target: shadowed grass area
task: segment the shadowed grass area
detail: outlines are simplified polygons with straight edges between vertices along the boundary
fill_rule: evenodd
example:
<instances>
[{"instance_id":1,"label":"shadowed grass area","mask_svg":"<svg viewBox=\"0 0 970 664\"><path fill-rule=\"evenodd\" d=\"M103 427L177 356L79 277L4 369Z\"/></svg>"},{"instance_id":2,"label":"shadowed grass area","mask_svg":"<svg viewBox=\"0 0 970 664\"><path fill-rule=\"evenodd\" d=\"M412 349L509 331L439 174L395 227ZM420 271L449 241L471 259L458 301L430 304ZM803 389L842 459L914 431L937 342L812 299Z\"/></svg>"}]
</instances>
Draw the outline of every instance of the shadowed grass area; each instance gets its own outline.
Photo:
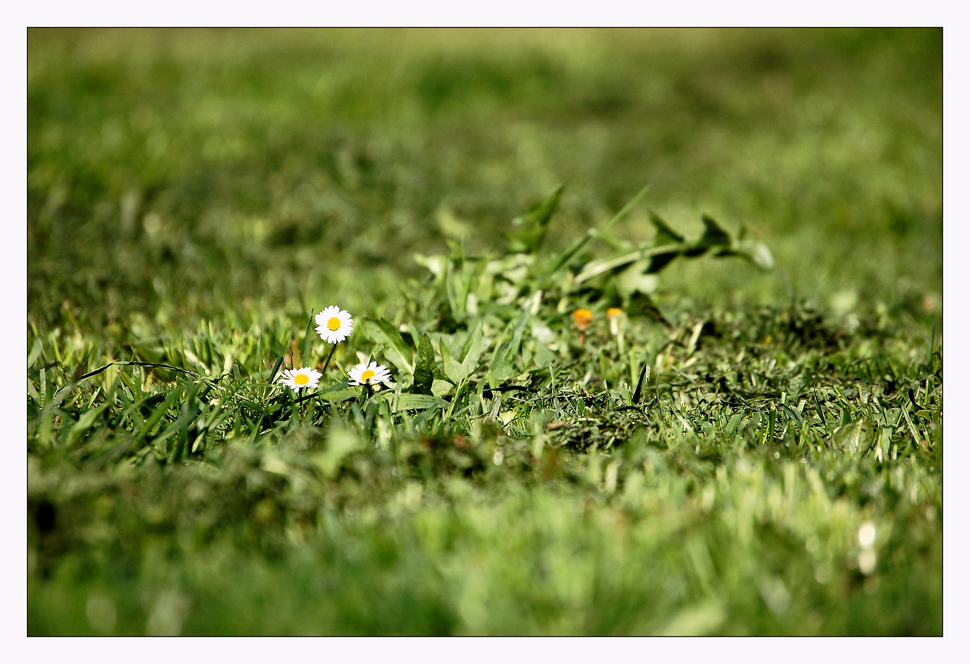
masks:
<instances>
[{"instance_id":1,"label":"shadowed grass area","mask_svg":"<svg viewBox=\"0 0 970 664\"><path fill-rule=\"evenodd\" d=\"M28 633L33 634L546 634L919 635L942 634L942 30L29 30L28 36ZM333 303L354 314L354 332L333 354L307 321ZM347 369L372 357L392 369L393 385L376 393L347 385ZM303 366L324 373L311 397L272 384L277 369Z\"/></svg>"}]
</instances>

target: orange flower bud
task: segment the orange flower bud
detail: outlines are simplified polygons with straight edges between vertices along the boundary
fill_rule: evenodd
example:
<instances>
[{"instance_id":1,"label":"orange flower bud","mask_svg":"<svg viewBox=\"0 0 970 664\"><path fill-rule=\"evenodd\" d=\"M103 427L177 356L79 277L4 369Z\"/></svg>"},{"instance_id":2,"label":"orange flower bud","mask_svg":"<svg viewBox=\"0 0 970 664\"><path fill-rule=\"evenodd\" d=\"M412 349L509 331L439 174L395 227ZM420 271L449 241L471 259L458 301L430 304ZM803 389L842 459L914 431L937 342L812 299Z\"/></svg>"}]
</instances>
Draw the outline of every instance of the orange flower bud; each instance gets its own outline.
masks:
<instances>
[{"instance_id":1,"label":"orange flower bud","mask_svg":"<svg viewBox=\"0 0 970 664\"><path fill-rule=\"evenodd\" d=\"M619 335L620 317L623 312L620 308L613 307L608 309L606 316L609 321L611 334L615 336Z\"/></svg>"},{"instance_id":2,"label":"orange flower bud","mask_svg":"<svg viewBox=\"0 0 970 664\"><path fill-rule=\"evenodd\" d=\"M589 325L592 320L593 316L592 312L590 310L582 309L577 309L572 314L575 326L581 331L584 331Z\"/></svg>"}]
</instances>

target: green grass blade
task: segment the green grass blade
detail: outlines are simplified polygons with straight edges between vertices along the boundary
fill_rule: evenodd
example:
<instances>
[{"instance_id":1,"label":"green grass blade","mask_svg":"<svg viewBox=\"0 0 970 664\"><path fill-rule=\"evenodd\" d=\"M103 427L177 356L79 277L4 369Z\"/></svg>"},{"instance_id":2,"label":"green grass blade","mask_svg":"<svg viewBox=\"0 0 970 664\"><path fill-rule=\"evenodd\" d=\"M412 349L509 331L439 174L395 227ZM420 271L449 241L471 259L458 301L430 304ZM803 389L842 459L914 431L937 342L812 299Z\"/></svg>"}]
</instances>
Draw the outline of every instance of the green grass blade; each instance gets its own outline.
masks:
<instances>
[{"instance_id":1,"label":"green grass blade","mask_svg":"<svg viewBox=\"0 0 970 664\"><path fill-rule=\"evenodd\" d=\"M104 403L82 414L78 420L70 430L67 442L69 446L74 445L88 430L92 428L109 404Z\"/></svg>"},{"instance_id":2,"label":"green grass blade","mask_svg":"<svg viewBox=\"0 0 970 664\"><path fill-rule=\"evenodd\" d=\"M164 416L173 405L180 395L182 391L181 385L176 385L169 393L163 402L152 413L136 437L139 441L145 440L155 426Z\"/></svg>"},{"instance_id":3,"label":"green grass blade","mask_svg":"<svg viewBox=\"0 0 970 664\"><path fill-rule=\"evenodd\" d=\"M639 405L642 394L642 389L648 374L649 368L648 363L645 362L640 372L635 390L632 399L632 405Z\"/></svg>"},{"instance_id":4,"label":"green grass blade","mask_svg":"<svg viewBox=\"0 0 970 664\"><path fill-rule=\"evenodd\" d=\"M302 367L313 367L314 365L310 358L310 351L313 329L314 318L312 309L311 308L309 320L306 327L303 345L301 363Z\"/></svg>"},{"instance_id":5,"label":"green grass blade","mask_svg":"<svg viewBox=\"0 0 970 664\"><path fill-rule=\"evenodd\" d=\"M435 366L434 351L430 339L427 334L422 334L419 341L417 362L415 368L412 392L416 394L431 394L431 387L433 380L433 375Z\"/></svg>"},{"instance_id":6,"label":"green grass blade","mask_svg":"<svg viewBox=\"0 0 970 664\"><path fill-rule=\"evenodd\" d=\"M558 272L592 240L603 236L607 230L626 215L639 201L652 186L648 184L641 189L623 208L600 228L590 230L586 236L575 241L560 254L553 266L545 275L547 279Z\"/></svg>"}]
</instances>

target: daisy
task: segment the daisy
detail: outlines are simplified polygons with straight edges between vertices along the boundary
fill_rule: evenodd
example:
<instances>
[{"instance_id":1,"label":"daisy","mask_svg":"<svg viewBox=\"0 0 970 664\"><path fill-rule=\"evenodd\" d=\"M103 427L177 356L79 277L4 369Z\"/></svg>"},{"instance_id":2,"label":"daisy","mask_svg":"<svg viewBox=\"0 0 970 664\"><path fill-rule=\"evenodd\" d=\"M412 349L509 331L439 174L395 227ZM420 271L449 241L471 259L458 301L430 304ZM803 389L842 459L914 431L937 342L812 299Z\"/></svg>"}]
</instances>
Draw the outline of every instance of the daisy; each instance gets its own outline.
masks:
<instances>
[{"instance_id":1,"label":"daisy","mask_svg":"<svg viewBox=\"0 0 970 664\"><path fill-rule=\"evenodd\" d=\"M277 381L295 390L306 388L316 388L322 375L321 373L309 367L305 367L299 369L285 370Z\"/></svg>"},{"instance_id":2,"label":"daisy","mask_svg":"<svg viewBox=\"0 0 970 664\"><path fill-rule=\"evenodd\" d=\"M372 385L381 382L389 385L390 374L388 370L384 365L380 365L375 362L369 364L363 363L358 364L349 371L350 381L350 385L360 385L367 384Z\"/></svg>"},{"instance_id":3,"label":"daisy","mask_svg":"<svg viewBox=\"0 0 970 664\"><path fill-rule=\"evenodd\" d=\"M329 343L334 344L341 342L352 332L353 322L351 315L346 311L342 310L336 306L329 306L315 316L315 320L318 324L316 330L321 337Z\"/></svg>"}]
</instances>

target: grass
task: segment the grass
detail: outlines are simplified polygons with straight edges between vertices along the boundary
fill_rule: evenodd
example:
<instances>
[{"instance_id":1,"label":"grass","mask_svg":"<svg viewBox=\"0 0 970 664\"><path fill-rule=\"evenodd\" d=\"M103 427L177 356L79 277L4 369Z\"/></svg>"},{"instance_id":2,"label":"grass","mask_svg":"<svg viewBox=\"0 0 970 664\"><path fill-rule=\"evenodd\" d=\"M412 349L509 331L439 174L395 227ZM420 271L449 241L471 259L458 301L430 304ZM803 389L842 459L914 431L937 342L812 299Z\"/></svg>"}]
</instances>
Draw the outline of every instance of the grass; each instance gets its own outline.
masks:
<instances>
[{"instance_id":1,"label":"grass","mask_svg":"<svg viewBox=\"0 0 970 664\"><path fill-rule=\"evenodd\" d=\"M938 635L942 633L942 37L940 30L484 31L28 31L28 170L27 621L29 634L342 635ZM355 331L333 354L312 329L312 315L332 303L352 311ZM396 386L373 393L347 385L347 369L369 356L389 366ZM300 397L272 382L280 368L315 366L325 374L318 392ZM593 312L585 330L571 316L578 308Z\"/></svg>"}]
</instances>

